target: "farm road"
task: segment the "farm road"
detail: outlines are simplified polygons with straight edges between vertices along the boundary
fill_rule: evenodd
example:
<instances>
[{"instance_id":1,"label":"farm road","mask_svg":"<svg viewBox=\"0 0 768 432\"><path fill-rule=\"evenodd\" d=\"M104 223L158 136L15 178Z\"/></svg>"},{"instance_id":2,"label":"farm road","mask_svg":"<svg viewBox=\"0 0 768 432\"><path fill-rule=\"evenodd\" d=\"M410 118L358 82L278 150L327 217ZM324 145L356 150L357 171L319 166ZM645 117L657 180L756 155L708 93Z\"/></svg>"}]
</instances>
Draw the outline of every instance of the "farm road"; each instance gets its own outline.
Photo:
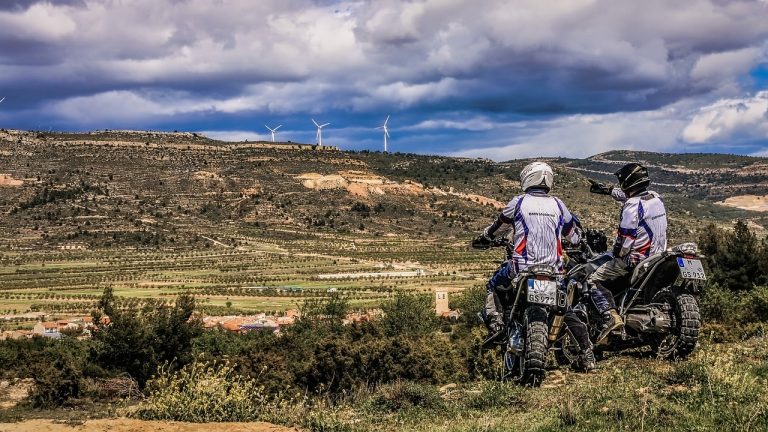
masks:
<instances>
[{"instance_id":1,"label":"farm road","mask_svg":"<svg viewBox=\"0 0 768 432\"><path fill-rule=\"evenodd\" d=\"M238 423L225 423L205 424L177 422L151 421L144 421L122 418L111 419L90 420L78 425L69 424L50 420L32 420L15 423L8 423L0 424L0 432L103 432L107 431L114 432L207 432L213 430L223 432L296 432L296 429L284 427L262 422Z\"/></svg>"}]
</instances>

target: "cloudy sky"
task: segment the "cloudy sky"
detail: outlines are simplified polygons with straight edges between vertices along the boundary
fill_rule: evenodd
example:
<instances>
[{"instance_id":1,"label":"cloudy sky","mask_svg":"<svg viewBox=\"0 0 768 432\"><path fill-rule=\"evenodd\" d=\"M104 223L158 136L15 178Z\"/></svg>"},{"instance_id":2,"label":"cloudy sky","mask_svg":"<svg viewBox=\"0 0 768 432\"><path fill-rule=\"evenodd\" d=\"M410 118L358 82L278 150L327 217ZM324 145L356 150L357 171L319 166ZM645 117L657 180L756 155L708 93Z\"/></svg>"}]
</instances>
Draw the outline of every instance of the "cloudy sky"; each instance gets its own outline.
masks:
<instances>
[{"instance_id":1,"label":"cloudy sky","mask_svg":"<svg viewBox=\"0 0 768 432\"><path fill-rule=\"evenodd\" d=\"M381 131L374 129L390 114L391 150L507 159L535 156L584 156L617 148L674 151L710 151L768 155L768 0L643 0L485 0L357 1L303 0L1 0L0 5L0 98L0 127L45 130L136 129L201 131L211 136L233 140L270 138L264 125L283 125L277 139L313 143L316 135L310 118L331 123L324 131L324 143L348 149L382 149Z\"/></svg>"}]
</instances>

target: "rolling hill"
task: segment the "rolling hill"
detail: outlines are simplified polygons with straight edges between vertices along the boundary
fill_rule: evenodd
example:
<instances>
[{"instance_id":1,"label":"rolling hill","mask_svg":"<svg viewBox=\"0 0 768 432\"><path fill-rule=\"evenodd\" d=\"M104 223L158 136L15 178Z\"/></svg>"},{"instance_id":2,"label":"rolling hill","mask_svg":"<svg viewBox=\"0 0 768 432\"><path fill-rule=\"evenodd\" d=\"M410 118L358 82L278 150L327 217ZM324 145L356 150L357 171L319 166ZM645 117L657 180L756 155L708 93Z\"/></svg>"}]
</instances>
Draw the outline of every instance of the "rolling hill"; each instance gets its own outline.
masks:
<instances>
[{"instance_id":1,"label":"rolling hill","mask_svg":"<svg viewBox=\"0 0 768 432\"><path fill-rule=\"evenodd\" d=\"M231 143L212 140L196 134L129 131L101 131L85 133L52 133L0 131L0 226L5 234L0 241L0 313L22 320L11 325L30 326L33 322L28 313L84 314L93 308L104 286L112 286L120 299L139 302L169 301L182 290L198 293L200 306L211 313L287 310L306 298L325 295L329 287L342 291L360 308L373 306L395 289L459 291L482 282L495 267L498 254L470 251L466 243L492 221L504 203L519 192L518 174L526 159L497 163L487 160L409 154L341 151L335 148L289 143ZM647 162L668 205L671 243L696 239L696 230L709 222L726 225L734 218L749 218L757 228L767 223L764 214L720 205L716 201L749 193L768 194L762 179L762 159L722 155L673 155L631 152L612 152L581 160L549 159L556 172L555 192L586 225L612 234L619 206L609 198L589 194L587 176L611 181L610 173L626 159ZM424 275L419 277L399 277L400 272Z\"/></svg>"}]
</instances>

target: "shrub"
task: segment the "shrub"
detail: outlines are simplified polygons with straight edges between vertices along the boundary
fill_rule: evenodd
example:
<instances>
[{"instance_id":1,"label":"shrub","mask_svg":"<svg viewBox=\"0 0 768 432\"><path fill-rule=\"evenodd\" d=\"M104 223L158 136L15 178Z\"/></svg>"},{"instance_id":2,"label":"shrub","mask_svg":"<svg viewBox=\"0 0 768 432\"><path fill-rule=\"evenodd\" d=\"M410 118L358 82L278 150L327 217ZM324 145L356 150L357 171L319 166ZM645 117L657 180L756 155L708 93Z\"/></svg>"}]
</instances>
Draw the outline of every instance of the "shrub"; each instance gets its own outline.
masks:
<instances>
[{"instance_id":1,"label":"shrub","mask_svg":"<svg viewBox=\"0 0 768 432\"><path fill-rule=\"evenodd\" d=\"M139 383L142 387L155 372L160 364L167 363L174 367L183 366L192 360L192 342L202 331L199 320L190 319L194 310L195 302L192 296L185 294L178 296L173 307L152 308L150 305L141 310L131 307L120 309L116 308L112 289L107 287L99 304L100 308L110 319L107 325L102 324L94 336L96 343L95 357L100 366L111 371L127 373ZM100 316L96 314L94 322L100 322Z\"/></svg>"},{"instance_id":2,"label":"shrub","mask_svg":"<svg viewBox=\"0 0 768 432\"><path fill-rule=\"evenodd\" d=\"M737 298L733 293L716 283L712 283L705 290L699 301L701 313L705 321L710 321L731 322L738 319L739 309Z\"/></svg>"},{"instance_id":3,"label":"shrub","mask_svg":"<svg viewBox=\"0 0 768 432\"><path fill-rule=\"evenodd\" d=\"M84 354L78 350L79 346L74 344L66 344L62 341L60 345L50 345L30 367L34 382L34 387L29 397L34 407L52 407L62 405L71 398L79 398L83 392L84 386L83 362Z\"/></svg>"},{"instance_id":4,"label":"shrub","mask_svg":"<svg viewBox=\"0 0 768 432\"><path fill-rule=\"evenodd\" d=\"M705 330L711 333L713 341L718 342L731 341L753 336L759 336L764 334L765 323L768 322L768 287L762 286L755 287L749 291L735 292L728 291L717 284L713 284L706 289L699 302L703 319L706 326Z\"/></svg>"},{"instance_id":5,"label":"shrub","mask_svg":"<svg viewBox=\"0 0 768 432\"><path fill-rule=\"evenodd\" d=\"M254 421L264 419L266 413L277 408L276 404L270 402L262 388L252 379L246 378L236 373L231 365L202 362L194 362L176 372L162 371L157 377L148 382L149 396L140 405L136 415L144 420L167 420L200 422Z\"/></svg>"},{"instance_id":6,"label":"shrub","mask_svg":"<svg viewBox=\"0 0 768 432\"><path fill-rule=\"evenodd\" d=\"M381 307L384 313L384 317L380 319L380 323L386 335L391 336L414 335L426 334L437 330L439 325L435 312L431 297L427 295L409 293L398 291L393 298L383 303Z\"/></svg>"},{"instance_id":7,"label":"shrub","mask_svg":"<svg viewBox=\"0 0 768 432\"><path fill-rule=\"evenodd\" d=\"M344 421L343 417L336 408L323 406L319 408L311 410L307 416L302 421L304 427L308 430L314 432L350 432L358 430Z\"/></svg>"},{"instance_id":8,"label":"shrub","mask_svg":"<svg viewBox=\"0 0 768 432\"><path fill-rule=\"evenodd\" d=\"M477 318L476 313L482 310L487 294L485 286L481 285L477 285L465 289L462 293L457 296L452 297L450 308L462 311L461 320L467 327L472 327L482 325L481 321Z\"/></svg>"}]
</instances>

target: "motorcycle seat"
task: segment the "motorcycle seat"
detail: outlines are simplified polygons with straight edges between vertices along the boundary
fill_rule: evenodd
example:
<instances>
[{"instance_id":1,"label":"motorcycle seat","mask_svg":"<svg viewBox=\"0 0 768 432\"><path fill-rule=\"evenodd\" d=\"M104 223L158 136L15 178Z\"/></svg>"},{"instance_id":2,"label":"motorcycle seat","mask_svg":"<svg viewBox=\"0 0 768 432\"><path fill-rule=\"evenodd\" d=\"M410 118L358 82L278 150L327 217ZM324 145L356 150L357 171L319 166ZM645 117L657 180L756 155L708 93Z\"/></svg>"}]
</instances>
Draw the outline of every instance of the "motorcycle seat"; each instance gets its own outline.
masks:
<instances>
[{"instance_id":1,"label":"motorcycle seat","mask_svg":"<svg viewBox=\"0 0 768 432\"><path fill-rule=\"evenodd\" d=\"M630 281L630 285L634 285L634 284L642 279L653 266L655 264L667 256L666 252L660 252L650 256L642 261L636 265L634 270Z\"/></svg>"}]
</instances>

